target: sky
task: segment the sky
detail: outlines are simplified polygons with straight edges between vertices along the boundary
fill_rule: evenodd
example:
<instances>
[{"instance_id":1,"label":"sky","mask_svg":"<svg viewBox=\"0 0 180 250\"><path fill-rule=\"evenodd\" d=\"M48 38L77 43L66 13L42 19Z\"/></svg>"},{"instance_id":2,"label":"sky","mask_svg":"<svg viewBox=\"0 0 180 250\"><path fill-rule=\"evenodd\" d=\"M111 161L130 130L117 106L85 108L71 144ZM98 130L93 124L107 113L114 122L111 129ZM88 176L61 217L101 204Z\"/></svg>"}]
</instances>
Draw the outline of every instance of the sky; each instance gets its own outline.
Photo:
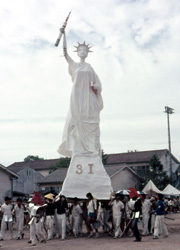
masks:
<instances>
[{"instance_id":1,"label":"sky","mask_svg":"<svg viewBox=\"0 0 180 250\"><path fill-rule=\"evenodd\" d=\"M63 130L69 106L72 84L68 69L68 65L63 56L62 40L58 48L54 46L60 28L69 12L72 11L66 30L68 49L68 53L77 62L78 58L73 46L84 41L91 44L93 53L89 53L87 60L94 68L101 81L103 90L104 108L101 113L101 144L105 153L119 153L136 150L142 151L168 148L167 115L163 112L166 105L174 109L175 113L170 116L172 152L176 158L180 160L180 48L180 0L174 0L81 0L33 0L29 1L21 0L0 0L0 163L7 166L15 162L22 161L28 155L37 155L46 159L60 158L57 149L61 142Z\"/></svg>"}]
</instances>

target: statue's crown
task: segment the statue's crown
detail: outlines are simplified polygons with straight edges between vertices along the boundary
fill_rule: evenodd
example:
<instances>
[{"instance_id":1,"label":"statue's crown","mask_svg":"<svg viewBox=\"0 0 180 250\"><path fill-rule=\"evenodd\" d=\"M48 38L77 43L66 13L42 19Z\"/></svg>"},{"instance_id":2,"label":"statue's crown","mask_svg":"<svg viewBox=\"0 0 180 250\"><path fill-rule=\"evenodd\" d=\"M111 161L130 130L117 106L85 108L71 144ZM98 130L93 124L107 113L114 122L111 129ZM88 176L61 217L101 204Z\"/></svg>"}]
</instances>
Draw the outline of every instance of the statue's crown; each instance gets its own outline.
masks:
<instances>
[{"instance_id":1,"label":"statue's crown","mask_svg":"<svg viewBox=\"0 0 180 250\"><path fill-rule=\"evenodd\" d=\"M91 48L88 43L87 45L84 40L84 44L83 42L82 44L78 42L78 46L73 46L77 49L73 52L78 52L78 49L81 47L85 47L86 48L88 52L94 52L89 49Z\"/></svg>"}]
</instances>

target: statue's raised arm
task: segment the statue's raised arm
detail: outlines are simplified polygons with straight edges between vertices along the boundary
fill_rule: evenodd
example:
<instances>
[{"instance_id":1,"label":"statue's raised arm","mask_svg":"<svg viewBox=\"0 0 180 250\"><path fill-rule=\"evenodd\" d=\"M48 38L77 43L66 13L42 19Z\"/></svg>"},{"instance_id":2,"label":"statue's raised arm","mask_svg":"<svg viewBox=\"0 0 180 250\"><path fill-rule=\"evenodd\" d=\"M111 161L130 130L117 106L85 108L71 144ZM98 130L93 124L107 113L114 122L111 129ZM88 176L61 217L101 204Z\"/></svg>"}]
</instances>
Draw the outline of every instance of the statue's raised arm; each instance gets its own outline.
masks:
<instances>
[{"instance_id":1,"label":"statue's raised arm","mask_svg":"<svg viewBox=\"0 0 180 250\"><path fill-rule=\"evenodd\" d=\"M65 31L63 31L64 36L63 37L63 52L66 59L69 64L71 64L69 63L73 61L73 59L68 55L67 48L67 43Z\"/></svg>"}]
</instances>

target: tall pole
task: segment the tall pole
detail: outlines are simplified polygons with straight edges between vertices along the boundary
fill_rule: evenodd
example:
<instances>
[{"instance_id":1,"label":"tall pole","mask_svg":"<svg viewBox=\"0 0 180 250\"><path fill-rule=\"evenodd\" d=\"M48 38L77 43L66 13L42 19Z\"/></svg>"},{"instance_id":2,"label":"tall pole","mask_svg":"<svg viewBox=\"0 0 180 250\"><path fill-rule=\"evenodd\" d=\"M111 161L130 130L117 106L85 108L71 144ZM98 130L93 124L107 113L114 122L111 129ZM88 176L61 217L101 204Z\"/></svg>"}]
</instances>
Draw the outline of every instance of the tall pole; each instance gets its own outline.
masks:
<instances>
[{"instance_id":1,"label":"tall pole","mask_svg":"<svg viewBox=\"0 0 180 250\"><path fill-rule=\"evenodd\" d=\"M169 115L174 113L174 109L171 108L167 106L165 106L165 111L163 112L167 113L167 117L168 133L168 137L169 153L169 168L170 178L172 182L172 162L171 147L171 143L170 128L170 122Z\"/></svg>"}]
</instances>

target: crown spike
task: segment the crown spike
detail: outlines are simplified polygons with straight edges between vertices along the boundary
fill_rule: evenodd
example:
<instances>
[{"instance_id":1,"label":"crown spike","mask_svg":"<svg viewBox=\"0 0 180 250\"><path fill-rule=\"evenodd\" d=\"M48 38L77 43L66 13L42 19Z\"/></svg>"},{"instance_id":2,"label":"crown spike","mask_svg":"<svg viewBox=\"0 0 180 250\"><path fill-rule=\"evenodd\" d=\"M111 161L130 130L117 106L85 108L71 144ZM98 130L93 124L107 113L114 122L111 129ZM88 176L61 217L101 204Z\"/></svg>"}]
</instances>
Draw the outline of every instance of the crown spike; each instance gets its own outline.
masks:
<instances>
[{"instance_id":1,"label":"crown spike","mask_svg":"<svg viewBox=\"0 0 180 250\"><path fill-rule=\"evenodd\" d=\"M73 51L76 52L78 52L78 50L80 47L85 47L86 48L88 52L92 52L94 51L90 51L91 47L92 46L88 46L91 44L86 44L85 40L82 44L78 42L78 46L74 46L77 50Z\"/></svg>"}]
</instances>

